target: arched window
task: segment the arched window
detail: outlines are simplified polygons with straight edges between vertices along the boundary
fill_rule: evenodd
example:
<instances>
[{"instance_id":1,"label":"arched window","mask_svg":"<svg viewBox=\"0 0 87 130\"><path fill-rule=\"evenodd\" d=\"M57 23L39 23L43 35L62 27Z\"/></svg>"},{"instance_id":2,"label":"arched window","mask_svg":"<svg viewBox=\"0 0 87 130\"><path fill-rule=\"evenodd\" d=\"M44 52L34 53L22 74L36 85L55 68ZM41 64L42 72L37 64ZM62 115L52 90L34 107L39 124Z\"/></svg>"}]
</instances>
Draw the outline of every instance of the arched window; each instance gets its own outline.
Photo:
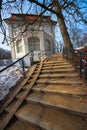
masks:
<instances>
[{"instance_id":1,"label":"arched window","mask_svg":"<svg viewBox=\"0 0 87 130\"><path fill-rule=\"evenodd\" d=\"M46 50L51 50L51 44L49 40L46 40Z\"/></svg>"},{"instance_id":2,"label":"arched window","mask_svg":"<svg viewBox=\"0 0 87 130\"><path fill-rule=\"evenodd\" d=\"M40 39L37 37L32 37L28 38L28 45L29 51L34 50L35 51L39 51L40 49Z\"/></svg>"},{"instance_id":3,"label":"arched window","mask_svg":"<svg viewBox=\"0 0 87 130\"><path fill-rule=\"evenodd\" d=\"M17 53L19 53L23 51L22 48L22 46L21 39L19 40L17 40L16 45Z\"/></svg>"}]
</instances>

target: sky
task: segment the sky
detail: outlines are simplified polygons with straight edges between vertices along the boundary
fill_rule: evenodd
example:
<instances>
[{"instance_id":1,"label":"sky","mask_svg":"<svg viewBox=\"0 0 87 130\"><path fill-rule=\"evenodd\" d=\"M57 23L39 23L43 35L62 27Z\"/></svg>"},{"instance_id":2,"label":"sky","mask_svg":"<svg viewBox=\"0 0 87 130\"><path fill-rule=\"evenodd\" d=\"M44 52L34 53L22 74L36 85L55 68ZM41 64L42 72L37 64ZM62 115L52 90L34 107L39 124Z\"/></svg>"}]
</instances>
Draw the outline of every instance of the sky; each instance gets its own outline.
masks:
<instances>
[{"instance_id":1,"label":"sky","mask_svg":"<svg viewBox=\"0 0 87 130\"><path fill-rule=\"evenodd\" d=\"M2 48L6 50L10 50L10 46L9 46L6 44L2 44L3 38L1 34L0 35L0 48Z\"/></svg>"},{"instance_id":2,"label":"sky","mask_svg":"<svg viewBox=\"0 0 87 130\"><path fill-rule=\"evenodd\" d=\"M11 50L10 47L10 46L0 43L0 48L2 48L6 50Z\"/></svg>"}]
</instances>

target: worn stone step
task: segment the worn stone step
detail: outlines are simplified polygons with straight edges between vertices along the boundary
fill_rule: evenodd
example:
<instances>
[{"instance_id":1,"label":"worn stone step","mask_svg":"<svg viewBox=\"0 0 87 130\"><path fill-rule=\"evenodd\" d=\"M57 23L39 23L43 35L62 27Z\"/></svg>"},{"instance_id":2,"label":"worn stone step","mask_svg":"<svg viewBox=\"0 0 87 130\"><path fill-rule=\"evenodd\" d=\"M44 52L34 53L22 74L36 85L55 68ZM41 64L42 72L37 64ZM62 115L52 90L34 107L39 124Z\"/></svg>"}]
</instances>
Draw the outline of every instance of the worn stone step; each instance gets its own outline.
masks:
<instances>
[{"instance_id":1,"label":"worn stone step","mask_svg":"<svg viewBox=\"0 0 87 130\"><path fill-rule=\"evenodd\" d=\"M66 69L55 69L45 70L41 70L41 73L65 73L70 72L71 73L77 71L73 68L68 69L70 68Z\"/></svg>"},{"instance_id":2,"label":"worn stone step","mask_svg":"<svg viewBox=\"0 0 87 130\"><path fill-rule=\"evenodd\" d=\"M64 95L52 94L33 92L27 96L26 99L29 103L30 101L32 102L39 103L45 106L51 106L51 107L60 109L65 111L70 112L74 114L79 115L85 117L87 117L87 104L86 106L87 102L87 96L82 97L78 96L70 96L66 95L68 96Z\"/></svg>"},{"instance_id":3,"label":"worn stone step","mask_svg":"<svg viewBox=\"0 0 87 130\"><path fill-rule=\"evenodd\" d=\"M40 105L39 103L38 105L36 104L29 103L25 105L20 108L16 113L16 117L21 120L24 121L28 122L32 122L32 123L41 127L42 128L49 130L86 130L87 126L87 119L85 118L84 117L84 121L82 117L72 115L72 114L62 111L55 109L54 109Z\"/></svg>"},{"instance_id":4,"label":"worn stone step","mask_svg":"<svg viewBox=\"0 0 87 130\"><path fill-rule=\"evenodd\" d=\"M13 100L8 106L5 107L4 109L5 109L5 111L9 112L9 115L10 115L10 112L13 113L16 110L16 108L18 108L20 106L21 102L23 102L23 101L25 97L28 93L29 92L29 89L26 89L24 90L22 89L15 97ZM13 106L15 106L13 107ZM12 112L11 111L12 111Z\"/></svg>"},{"instance_id":5,"label":"worn stone step","mask_svg":"<svg viewBox=\"0 0 87 130\"><path fill-rule=\"evenodd\" d=\"M64 79L59 79L59 80L56 78L51 78L53 79L47 78L40 78L42 79L39 79L35 82L39 84L39 83L42 84L52 84L65 85L70 85L76 87L78 85L83 85L83 82L80 80L76 78L74 79L75 78L67 79L68 78Z\"/></svg>"},{"instance_id":6,"label":"worn stone step","mask_svg":"<svg viewBox=\"0 0 87 130\"><path fill-rule=\"evenodd\" d=\"M87 88L86 87L81 85L82 86L72 86L70 85L68 86L66 85L67 86L63 85L59 86L61 85L55 85L49 84L51 85L43 84L38 84L40 85L36 85L31 89L34 91L46 93L57 94L61 94L59 95L63 94L62 95L64 94L72 96L75 95L83 96L87 96Z\"/></svg>"},{"instance_id":7,"label":"worn stone step","mask_svg":"<svg viewBox=\"0 0 87 130\"><path fill-rule=\"evenodd\" d=\"M25 94L26 96L26 94L28 90L24 89L22 89L16 96L17 99L22 99ZM30 88L29 87L29 89L30 89Z\"/></svg>"},{"instance_id":8,"label":"worn stone step","mask_svg":"<svg viewBox=\"0 0 87 130\"><path fill-rule=\"evenodd\" d=\"M8 124L10 125L6 127L5 130L41 130L41 129L40 127L29 122L16 119L14 119ZM42 130L46 130L44 129L42 129Z\"/></svg>"},{"instance_id":9,"label":"worn stone step","mask_svg":"<svg viewBox=\"0 0 87 130\"><path fill-rule=\"evenodd\" d=\"M62 61L66 61L64 58L60 57L58 55L54 57L50 56L52 57L47 57L47 60L44 62L57 62Z\"/></svg>"},{"instance_id":10,"label":"worn stone step","mask_svg":"<svg viewBox=\"0 0 87 130\"><path fill-rule=\"evenodd\" d=\"M53 62L55 63L45 64L43 62L43 67L54 66L62 66L66 65L66 66L71 64L67 62L61 63L57 63Z\"/></svg>"},{"instance_id":11,"label":"worn stone step","mask_svg":"<svg viewBox=\"0 0 87 130\"><path fill-rule=\"evenodd\" d=\"M65 60L61 59L57 61L52 61L44 62L42 63L46 65L49 64L54 64L63 63L67 63Z\"/></svg>"},{"instance_id":12,"label":"worn stone step","mask_svg":"<svg viewBox=\"0 0 87 130\"><path fill-rule=\"evenodd\" d=\"M49 74L50 73L45 74L41 74L40 73L39 78L74 78L79 77L79 73L73 72L75 73L67 73L67 76L66 73L57 73L53 74L55 73Z\"/></svg>"},{"instance_id":13,"label":"worn stone step","mask_svg":"<svg viewBox=\"0 0 87 130\"><path fill-rule=\"evenodd\" d=\"M58 66L49 66L41 68L44 70L45 68L45 70L48 69L62 69L67 68L65 69L70 68L75 68L71 65L67 65L63 66L65 65L61 66L60 65Z\"/></svg>"},{"instance_id":14,"label":"worn stone step","mask_svg":"<svg viewBox=\"0 0 87 130\"><path fill-rule=\"evenodd\" d=\"M26 75L25 79L22 81L20 81L20 86L19 83L14 87L13 87L5 100L1 105L0 103L0 114L6 106L12 101L19 92L23 87L23 85L24 87L26 83L30 78L34 71L36 67L36 65L34 65L30 67L29 70Z\"/></svg>"}]
</instances>

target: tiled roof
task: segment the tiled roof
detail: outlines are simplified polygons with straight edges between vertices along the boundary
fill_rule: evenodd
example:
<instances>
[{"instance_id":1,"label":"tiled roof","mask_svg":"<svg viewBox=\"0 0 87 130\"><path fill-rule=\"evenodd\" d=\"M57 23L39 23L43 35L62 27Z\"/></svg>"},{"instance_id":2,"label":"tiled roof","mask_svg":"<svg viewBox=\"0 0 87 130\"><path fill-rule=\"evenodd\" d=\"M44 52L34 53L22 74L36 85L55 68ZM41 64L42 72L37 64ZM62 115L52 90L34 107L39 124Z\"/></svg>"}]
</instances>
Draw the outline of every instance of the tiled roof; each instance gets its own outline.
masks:
<instances>
[{"instance_id":1,"label":"tiled roof","mask_svg":"<svg viewBox=\"0 0 87 130\"><path fill-rule=\"evenodd\" d=\"M56 21L51 20L50 16L41 16L34 14L11 14L13 15L9 18L5 19L5 21L20 21L18 20L22 21L20 20L24 21L22 20L29 21L36 21L34 20L48 22L52 22L56 24Z\"/></svg>"}]
</instances>

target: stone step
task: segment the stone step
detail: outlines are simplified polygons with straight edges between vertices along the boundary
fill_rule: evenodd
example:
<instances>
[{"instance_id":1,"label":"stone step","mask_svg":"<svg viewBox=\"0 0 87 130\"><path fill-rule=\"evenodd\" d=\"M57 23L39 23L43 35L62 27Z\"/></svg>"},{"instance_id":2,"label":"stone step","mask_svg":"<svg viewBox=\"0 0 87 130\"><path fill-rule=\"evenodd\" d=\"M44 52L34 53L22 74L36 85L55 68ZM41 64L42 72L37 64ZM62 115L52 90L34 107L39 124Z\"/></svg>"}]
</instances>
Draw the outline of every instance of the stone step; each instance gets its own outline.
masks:
<instances>
[{"instance_id":1,"label":"stone step","mask_svg":"<svg viewBox=\"0 0 87 130\"><path fill-rule=\"evenodd\" d=\"M11 121L9 125L9 126L6 127L6 130L41 130L41 129L40 127L29 122L15 119ZM42 130L46 130L44 129L42 129Z\"/></svg>"},{"instance_id":2,"label":"stone step","mask_svg":"<svg viewBox=\"0 0 87 130\"><path fill-rule=\"evenodd\" d=\"M56 56L50 55L52 56L47 57L47 62L56 61L56 62L60 60L65 60L61 57L58 56L60 55L54 55Z\"/></svg>"},{"instance_id":3,"label":"stone step","mask_svg":"<svg viewBox=\"0 0 87 130\"><path fill-rule=\"evenodd\" d=\"M87 104L86 106L87 102L87 96L82 97L78 96L70 96L54 94L49 94L45 93L47 94L43 93L33 92L27 96L26 99L28 102L40 103L41 104L45 106L50 106L54 108L55 110L55 108L69 112L80 116L87 117Z\"/></svg>"},{"instance_id":4,"label":"stone step","mask_svg":"<svg viewBox=\"0 0 87 130\"><path fill-rule=\"evenodd\" d=\"M59 79L59 80L56 78L51 78L53 79L47 78L40 78L42 79L38 79L36 82L36 83L41 84L49 84L56 85L54 84L59 85L70 85L74 87L76 87L78 85L83 85L83 82L80 80L76 78L74 79L75 78L67 79Z\"/></svg>"},{"instance_id":5,"label":"stone step","mask_svg":"<svg viewBox=\"0 0 87 130\"><path fill-rule=\"evenodd\" d=\"M73 68L69 68L71 69L55 69L45 70L41 70L41 73L67 73L67 72L71 73L77 71Z\"/></svg>"},{"instance_id":6,"label":"stone step","mask_svg":"<svg viewBox=\"0 0 87 130\"><path fill-rule=\"evenodd\" d=\"M72 73L76 72L75 68L69 68L71 69L67 68L68 69L62 68L64 69L48 69L44 70L42 69L40 73L50 73L48 74L53 73ZM37 70L35 70L34 73L35 74L39 71Z\"/></svg>"},{"instance_id":7,"label":"stone step","mask_svg":"<svg viewBox=\"0 0 87 130\"><path fill-rule=\"evenodd\" d=\"M71 65L67 65L63 66L65 65L61 66L60 65L58 66L49 66L41 68L44 70L45 69L62 69L67 68L65 69L70 68L75 68Z\"/></svg>"},{"instance_id":8,"label":"stone step","mask_svg":"<svg viewBox=\"0 0 87 130\"><path fill-rule=\"evenodd\" d=\"M73 72L75 73L67 73L67 76L66 73L57 73L53 74L55 73L49 74L50 73L45 74L41 74L40 73L39 78L76 78L77 77L78 78L79 77L79 73Z\"/></svg>"},{"instance_id":9,"label":"stone step","mask_svg":"<svg viewBox=\"0 0 87 130\"><path fill-rule=\"evenodd\" d=\"M49 84L51 85L42 84L38 84L40 85L36 85L31 89L34 91L46 93L57 94L63 95L63 94L71 96L75 95L79 96L77 95L82 96L87 96L87 88L83 86L76 86L76 87L69 85L70 86L65 85L67 86L63 85L59 86L61 85L55 85Z\"/></svg>"},{"instance_id":10,"label":"stone step","mask_svg":"<svg viewBox=\"0 0 87 130\"><path fill-rule=\"evenodd\" d=\"M55 109L54 109L47 107L43 106L39 104L37 104L29 103L25 105L20 108L16 113L17 114L15 114L18 119L26 122L30 122L41 127L42 128L49 130L84 130L82 129L86 130L87 128L87 120L85 117L84 119L81 117L72 115L72 114L62 111Z\"/></svg>"},{"instance_id":11,"label":"stone step","mask_svg":"<svg viewBox=\"0 0 87 130\"><path fill-rule=\"evenodd\" d=\"M71 64L67 62L61 63L57 63L53 62L55 63L45 64L43 62L43 67L54 66L62 66L66 65L66 66Z\"/></svg>"},{"instance_id":12,"label":"stone step","mask_svg":"<svg viewBox=\"0 0 87 130\"><path fill-rule=\"evenodd\" d=\"M54 64L63 63L67 63L65 60L61 59L62 60L54 61L43 62L43 64L48 65L46 64L50 65L48 64Z\"/></svg>"},{"instance_id":13,"label":"stone step","mask_svg":"<svg viewBox=\"0 0 87 130\"><path fill-rule=\"evenodd\" d=\"M23 85L24 87L26 83L30 78L34 71L36 67L36 65L34 65L30 67L28 72L27 72L26 76L24 80L19 82L15 87L11 88L11 89L7 97L6 96L6 101L5 99L4 103L0 104L0 114L2 112L5 107L9 104L11 103L9 102L13 102L12 101L15 97L20 91L23 87Z\"/></svg>"}]
</instances>

